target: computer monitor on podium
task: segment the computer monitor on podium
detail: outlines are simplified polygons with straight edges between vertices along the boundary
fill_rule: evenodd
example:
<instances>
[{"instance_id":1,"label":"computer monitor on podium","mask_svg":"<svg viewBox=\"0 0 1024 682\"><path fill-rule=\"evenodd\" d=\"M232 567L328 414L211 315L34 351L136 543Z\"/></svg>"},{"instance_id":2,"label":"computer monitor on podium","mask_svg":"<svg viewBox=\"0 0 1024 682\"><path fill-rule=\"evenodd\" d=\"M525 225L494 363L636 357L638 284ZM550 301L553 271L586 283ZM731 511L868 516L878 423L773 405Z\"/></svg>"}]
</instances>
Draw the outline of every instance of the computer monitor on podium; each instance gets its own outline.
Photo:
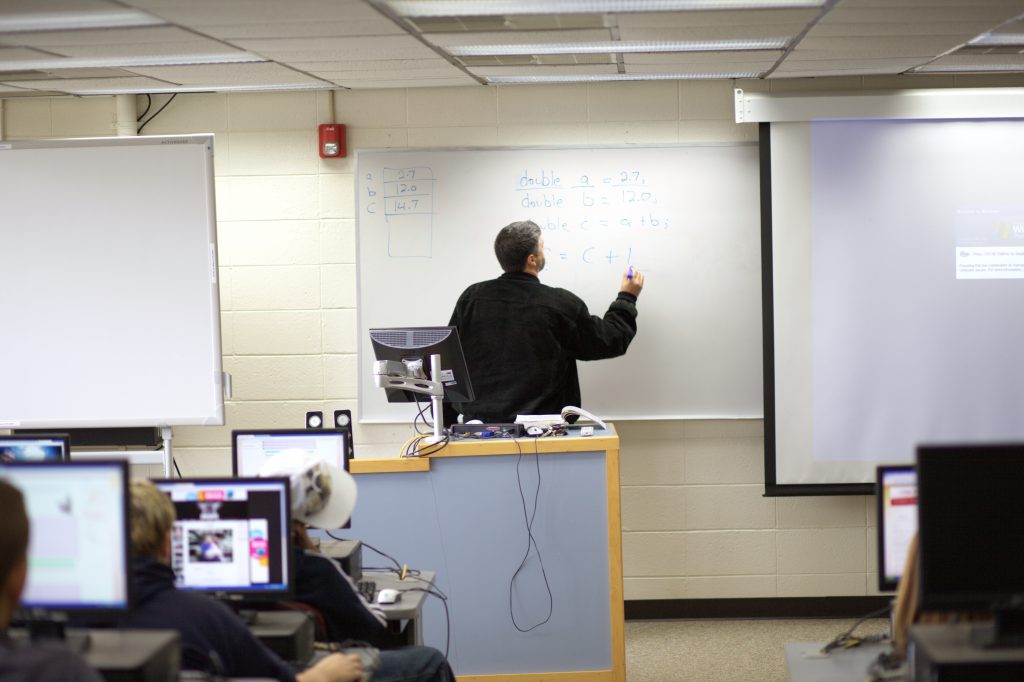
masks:
<instances>
[{"instance_id":1,"label":"computer monitor on podium","mask_svg":"<svg viewBox=\"0 0 1024 682\"><path fill-rule=\"evenodd\" d=\"M59 462L66 461L69 457L70 447L69 436L65 434L32 434L30 435L0 435L0 462L23 461L52 461Z\"/></svg>"},{"instance_id":2,"label":"computer monitor on podium","mask_svg":"<svg viewBox=\"0 0 1024 682\"><path fill-rule=\"evenodd\" d=\"M879 590L884 591L896 590L903 574L910 544L917 531L917 496L916 473L914 464L878 466L876 473L877 545L879 581Z\"/></svg>"},{"instance_id":3,"label":"computer monitor on podium","mask_svg":"<svg viewBox=\"0 0 1024 682\"><path fill-rule=\"evenodd\" d=\"M423 391L405 390L412 382L398 382L399 377L411 377L439 381L443 387L443 400L454 402L469 402L475 398L457 329L449 326L431 327L378 328L368 330L376 360L380 363L389 363L393 370L389 372L397 380L391 385L384 385L388 402L415 402L427 399L428 395ZM430 355L440 355L440 377L431 377Z\"/></svg>"},{"instance_id":4,"label":"computer monitor on podium","mask_svg":"<svg viewBox=\"0 0 1024 682\"><path fill-rule=\"evenodd\" d=\"M290 530L291 518L289 481L282 478L220 478L216 479L181 479L155 480L154 484L169 497L175 508L177 519L172 530L171 562L178 589L211 593L228 601L267 601L287 598L292 593L292 573Z\"/></svg>"},{"instance_id":5,"label":"computer monitor on podium","mask_svg":"<svg viewBox=\"0 0 1024 682\"><path fill-rule=\"evenodd\" d=\"M63 636L63 624L70 617L89 623L111 622L125 615L130 608L128 468L127 461L92 461L78 462L0 462L0 476L23 492L30 525L27 583L21 599L21 609L16 620L25 623L36 634Z\"/></svg>"},{"instance_id":6,"label":"computer monitor on podium","mask_svg":"<svg viewBox=\"0 0 1024 682\"><path fill-rule=\"evenodd\" d=\"M963 444L920 446L917 451L917 479L919 522L920 608L926 611L992 611L994 625L976 626L972 636L979 645L1002 644L1024 645L1024 473L1024 444Z\"/></svg>"}]
</instances>

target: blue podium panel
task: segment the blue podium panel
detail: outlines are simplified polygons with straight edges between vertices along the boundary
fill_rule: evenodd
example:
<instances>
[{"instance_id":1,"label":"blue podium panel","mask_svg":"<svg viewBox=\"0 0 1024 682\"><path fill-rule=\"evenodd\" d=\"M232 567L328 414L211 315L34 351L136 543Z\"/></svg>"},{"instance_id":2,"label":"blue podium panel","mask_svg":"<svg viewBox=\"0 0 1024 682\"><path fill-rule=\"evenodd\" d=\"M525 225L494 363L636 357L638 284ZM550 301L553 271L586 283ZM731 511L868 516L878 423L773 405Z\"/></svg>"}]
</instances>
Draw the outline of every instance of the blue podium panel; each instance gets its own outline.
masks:
<instances>
[{"instance_id":1,"label":"blue podium panel","mask_svg":"<svg viewBox=\"0 0 1024 682\"><path fill-rule=\"evenodd\" d=\"M412 567L437 571L437 586L447 595L451 622L450 661L458 675L607 670L612 668L607 483L604 451L521 455L462 456L431 459L429 472L357 474L358 500L349 536L373 545ZM423 630L425 643L444 650L447 637L443 606L432 597L424 608ZM364 549L364 566L384 566L387 562Z\"/></svg>"}]
</instances>

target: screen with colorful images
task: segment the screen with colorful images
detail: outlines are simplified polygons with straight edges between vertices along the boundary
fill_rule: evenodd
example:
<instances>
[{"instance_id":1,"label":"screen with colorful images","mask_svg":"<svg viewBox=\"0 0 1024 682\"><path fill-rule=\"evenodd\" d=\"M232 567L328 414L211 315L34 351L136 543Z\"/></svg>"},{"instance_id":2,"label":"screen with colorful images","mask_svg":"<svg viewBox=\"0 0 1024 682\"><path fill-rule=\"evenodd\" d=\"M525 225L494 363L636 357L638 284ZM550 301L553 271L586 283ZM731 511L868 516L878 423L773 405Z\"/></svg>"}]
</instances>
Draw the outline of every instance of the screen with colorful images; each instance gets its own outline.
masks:
<instances>
[{"instance_id":1,"label":"screen with colorful images","mask_svg":"<svg viewBox=\"0 0 1024 682\"><path fill-rule=\"evenodd\" d=\"M229 597L256 597L279 598L290 593L291 580L290 543L290 507L288 479L269 479L240 478L236 479L179 479L153 481L174 503L177 518L172 533L171 561L178 589L210 592Z\"/></svg>"}]
</instances>

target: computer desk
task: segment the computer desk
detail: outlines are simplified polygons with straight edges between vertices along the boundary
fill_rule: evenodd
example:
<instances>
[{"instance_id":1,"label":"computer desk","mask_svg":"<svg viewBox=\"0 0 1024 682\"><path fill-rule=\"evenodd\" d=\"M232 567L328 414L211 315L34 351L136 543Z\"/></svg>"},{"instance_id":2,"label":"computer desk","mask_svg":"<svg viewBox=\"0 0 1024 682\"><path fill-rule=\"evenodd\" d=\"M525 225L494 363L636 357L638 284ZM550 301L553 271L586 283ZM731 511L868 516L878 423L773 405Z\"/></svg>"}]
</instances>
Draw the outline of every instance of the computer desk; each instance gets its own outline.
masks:
<instances>
[{"instance_id":1,"label":"computer desk","mask_svg":"<svg viewBox=\"0 0 1024 682\"><path fill-rule=\"evenodd\" d=\"M375 581L377 590L388 589L397 589L401 594L400 600L393 604L377 604L376 607L381 609L393 630L405 635L405 644L423 645L422 622L422 612L424 603L428 595L425 590L432 588L436 575L433 571L420 571L417 577L409 575L404 579L400 579L399 575L390 571L364 571L361 579ZM402 622L407 624L402 628Z\"/></svg>"}]
</instances>

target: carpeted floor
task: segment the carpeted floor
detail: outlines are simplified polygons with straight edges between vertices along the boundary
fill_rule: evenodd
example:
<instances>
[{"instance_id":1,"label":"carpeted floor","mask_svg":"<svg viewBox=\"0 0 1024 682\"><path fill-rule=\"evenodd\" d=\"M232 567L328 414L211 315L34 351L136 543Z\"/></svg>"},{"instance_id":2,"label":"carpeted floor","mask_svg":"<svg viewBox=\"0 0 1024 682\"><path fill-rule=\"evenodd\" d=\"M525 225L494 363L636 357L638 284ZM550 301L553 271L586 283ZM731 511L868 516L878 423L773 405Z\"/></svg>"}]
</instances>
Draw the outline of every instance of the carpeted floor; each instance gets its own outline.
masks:
<instances>
[{"instance_id":1,"label":"carpeted floor","mask_svg":"<svg viewBox=\"0 0 1024 682\"><path fill-rule=\"evenodd\" d=\"M703 620L628 621L625 626L627 682L786 682L788 678L785 661L784 648L787 643L829 641L855 623L857 619L729 620ZM873 619L858 625L856 634L862 635L887 633L889 625L886 619Z\"/></svg>"}]
</instances>

